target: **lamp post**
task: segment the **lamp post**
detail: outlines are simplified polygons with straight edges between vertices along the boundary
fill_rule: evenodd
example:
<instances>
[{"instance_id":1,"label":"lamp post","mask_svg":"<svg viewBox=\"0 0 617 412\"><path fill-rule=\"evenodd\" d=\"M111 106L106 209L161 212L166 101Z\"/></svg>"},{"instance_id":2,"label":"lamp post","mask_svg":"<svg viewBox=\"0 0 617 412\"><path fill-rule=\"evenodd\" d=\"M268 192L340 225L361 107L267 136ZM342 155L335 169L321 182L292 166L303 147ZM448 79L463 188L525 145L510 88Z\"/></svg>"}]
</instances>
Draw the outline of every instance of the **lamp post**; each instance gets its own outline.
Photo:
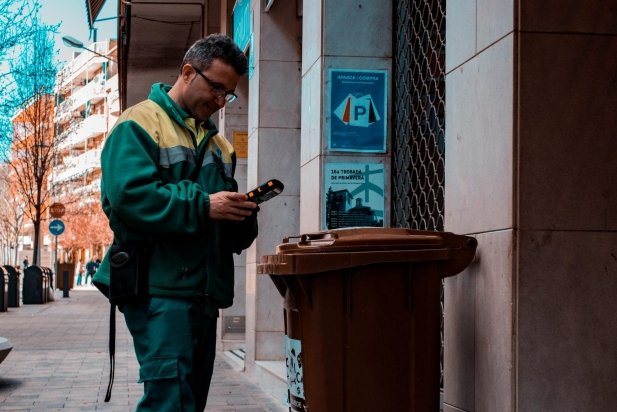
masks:
<instances>
[{"instance_id":1,"label":"lamp post","mask_svg":"<svg viewBox=\"0 0 617 412\"><path fill-rule=\"evenodd\" d=\"M106 55L97 52L93 50L86 47L85 46L81 41L71 36L63 36L62 39L63 42L66 46L85 50L90 52L94 54L105 58L116 63L118 61Z\"/></svg>"}]
</instances>

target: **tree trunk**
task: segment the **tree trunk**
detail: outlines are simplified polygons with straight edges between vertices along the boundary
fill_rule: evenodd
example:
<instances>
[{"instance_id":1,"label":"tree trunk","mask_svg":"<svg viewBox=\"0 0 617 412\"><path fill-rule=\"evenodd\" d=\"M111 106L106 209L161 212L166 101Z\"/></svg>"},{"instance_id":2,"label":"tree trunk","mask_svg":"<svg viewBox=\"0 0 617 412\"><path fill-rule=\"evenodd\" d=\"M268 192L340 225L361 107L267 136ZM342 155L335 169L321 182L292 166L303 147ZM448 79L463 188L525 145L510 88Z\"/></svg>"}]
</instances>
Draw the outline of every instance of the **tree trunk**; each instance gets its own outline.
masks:
<instances>
[{"instance_id":1,"label":"tree trunk","mask_svg":"<svg viewBox=\"0 0 617 412\"><path fill-rule=\"evenodd\" d=\"M41 225L40 219L33 221L34 230L33 253L32 261L32 265L40 265L40 250L39 246L40 242L40 223Z\"/></svg>"},{"instance_id":2,"label":"tree trunk","mask_svg":"<svg viewBox=\"0 0 617 412\"><path fill-rule=\"evenodd\" d=\"M13 266L16 268L19 263L18 260L18 252L19 240L17 235L14 244L14 249L13 247L14 253L14 261Z\"/></svg>"}]
</instances>

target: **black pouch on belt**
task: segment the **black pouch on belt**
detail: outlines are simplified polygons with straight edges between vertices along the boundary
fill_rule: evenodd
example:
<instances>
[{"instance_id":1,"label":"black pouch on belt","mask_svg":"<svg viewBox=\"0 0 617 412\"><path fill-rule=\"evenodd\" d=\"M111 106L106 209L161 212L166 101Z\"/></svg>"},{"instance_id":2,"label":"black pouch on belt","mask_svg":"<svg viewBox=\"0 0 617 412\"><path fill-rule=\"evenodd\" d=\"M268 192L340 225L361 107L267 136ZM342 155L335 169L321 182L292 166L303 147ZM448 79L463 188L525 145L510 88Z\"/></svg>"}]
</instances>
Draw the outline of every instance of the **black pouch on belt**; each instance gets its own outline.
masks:
<instances>
[{"instance_id":1,"label":"black pouch on belt","mask_svg":"<svg viewBox=\"0 0 617 412\"><path fill-rule=\"evenodd\" d=\"M109 254L110 270L109 301L113 304L119 304L135 302L145 299L148 295L148 277L149 263L151 252L151 246L149 243L143 244L130 244L118 245L114 243L110 248Z\"/></svg>"}]
</instances>

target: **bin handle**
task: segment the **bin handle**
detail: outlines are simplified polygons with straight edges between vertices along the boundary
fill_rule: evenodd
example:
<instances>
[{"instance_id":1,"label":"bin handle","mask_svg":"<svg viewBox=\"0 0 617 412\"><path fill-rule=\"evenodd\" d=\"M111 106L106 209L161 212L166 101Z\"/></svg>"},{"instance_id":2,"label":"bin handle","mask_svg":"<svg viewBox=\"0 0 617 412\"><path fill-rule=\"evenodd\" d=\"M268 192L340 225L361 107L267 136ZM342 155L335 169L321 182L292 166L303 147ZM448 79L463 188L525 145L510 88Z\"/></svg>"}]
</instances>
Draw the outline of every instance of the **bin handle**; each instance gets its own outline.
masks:
<instances>
[{"instance_id":1,"label":"bin handle","mask_svg":"<svg viewBox=\"0 0 617 412\"><path fill-rule=\"evenodd\" d=\"M316 232L314 233L309 233L305 234L286 237L283 239L283 243L289 243L289 239L300 239L299 244L306 244L310 242L331 242L334 240L338 239L338 234L330 232Z\"/></svg>"}]
</instances>

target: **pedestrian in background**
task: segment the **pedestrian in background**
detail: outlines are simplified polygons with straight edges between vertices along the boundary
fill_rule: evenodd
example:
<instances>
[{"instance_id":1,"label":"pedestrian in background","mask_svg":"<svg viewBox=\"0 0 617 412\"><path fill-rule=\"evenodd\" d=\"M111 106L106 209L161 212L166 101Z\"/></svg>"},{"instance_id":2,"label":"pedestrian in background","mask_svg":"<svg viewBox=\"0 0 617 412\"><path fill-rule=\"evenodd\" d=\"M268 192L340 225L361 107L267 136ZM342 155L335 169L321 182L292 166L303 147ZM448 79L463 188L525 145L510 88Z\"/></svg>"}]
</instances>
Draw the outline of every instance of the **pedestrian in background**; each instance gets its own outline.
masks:
<instances>
[{"instance_id":1,"label":"pedestrian in background","mask_svg":"<svg viewBox=\"0 0 617 412\"><path fill-rule=\"evenodd\" d=\"M77 264L77 276L76 285L79 286L82 284L83 276L85 272L85 268L83 262L84 261L80 259L80 260Z\"/></svg>"},{"instance_id":2,"label":"pedestrian in background","mask_svg":"<svg viewBox=\"0 0 617 412\"><path fill-rule=\"evenodd\" d=\"M27 269L29 267L29 263L27 255L22 262L23 266L23 270Z\"/></svg>"},{"instance_id":3,"label":"pedestrian in background","mask_svg":"<svg viewBox=\"0 0 617 412\"><path fill-rule=\"evenodd\" d=\"M92 284L92 280L96 272L97 268L96 263L91 259L87 262L86 267L86 274L84 283L85 285Z\"/></svg>"},{"instance_id":4,"label":"pedestrian in background","mask_svg":"<svg viewBox=\"0 0 617 412\"><path fill-rule=\"evenodd\" d=\"M216 34L198 41L187 51L181 65L179 75L173 86L157 83L152 86L148 99L124 111L105 143L101 157L102 180L101 187L102 208L108 217L115 245L152 244L149 257L149 297L145 300L119 305L133 339L140 368L140 379L144 384L144 394L137 407L137 411L201 411L205 409L214 364L218 310L232 305L234 286L234 255L249 247L257 235L256 204L247 200L247 195L237 192L238 187L234 177L236 158L232 145L220 134L210 116L236 98L234 91L241 76L247 72L247 59L230 37ZM108 252L94 278L94 283L105 295L109 293L110 258Z\"/></svg>"}]
</instances>

